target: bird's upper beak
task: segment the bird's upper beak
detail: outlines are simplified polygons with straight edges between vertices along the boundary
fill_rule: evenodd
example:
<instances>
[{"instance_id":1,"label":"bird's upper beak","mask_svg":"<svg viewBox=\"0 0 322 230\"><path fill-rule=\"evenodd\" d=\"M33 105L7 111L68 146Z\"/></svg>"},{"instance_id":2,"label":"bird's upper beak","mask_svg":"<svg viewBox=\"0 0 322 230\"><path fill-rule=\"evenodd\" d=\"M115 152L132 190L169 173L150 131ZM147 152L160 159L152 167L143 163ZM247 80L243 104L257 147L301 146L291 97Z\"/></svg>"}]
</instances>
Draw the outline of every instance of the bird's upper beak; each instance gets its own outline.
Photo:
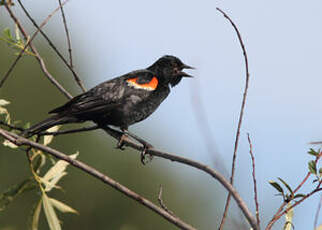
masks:
<instances>
[{"instance_id":1,"label":"bird's upper beak","mask_svg":"<svg viewBox=\"0 0 322 230\"><path fill-rule=\"evenodd\" d=\"M182 76L183 77L191 77L189 78L193 77L193 76L186 73L182 71L179 71L178 75ZM181 69L195 69L195 68L185 64L184 63L181 67L183 68Z\"/></svg>"}]
</instances>

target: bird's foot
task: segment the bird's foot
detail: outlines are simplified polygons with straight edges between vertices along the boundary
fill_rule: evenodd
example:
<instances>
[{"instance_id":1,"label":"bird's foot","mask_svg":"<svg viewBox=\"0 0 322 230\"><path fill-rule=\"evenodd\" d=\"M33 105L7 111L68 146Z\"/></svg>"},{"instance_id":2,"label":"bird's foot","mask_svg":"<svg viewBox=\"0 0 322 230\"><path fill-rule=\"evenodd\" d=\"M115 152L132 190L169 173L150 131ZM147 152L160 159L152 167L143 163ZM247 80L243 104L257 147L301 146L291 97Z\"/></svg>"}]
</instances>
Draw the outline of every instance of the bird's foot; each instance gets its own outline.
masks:
<instances>
[{"instance_id":1,"label":"bird's foot","mask_svg":"<svg viewBox=\"0 0 322 230\"><path fill-rule=\"evenodd\" d=\"M142 164L145 165L150 162L152 161L153 157L151 154L147 153L148 150L153 148L153 146L147 143L146 142L143 146L143 150L141 152L140 159Z\"/></svg>"},{"instance_id":2,"label":"bird's foot","mask_svg":"<svg viewBox=\"0 0 322 230\"><path fill-rule=\"evenodd\" d=\"M123 133L119 140L117 144L116 149L125 150L124 145L125 144L124 141L126 139L126 135L124 134Z\"/></svg>"}]
</instances>

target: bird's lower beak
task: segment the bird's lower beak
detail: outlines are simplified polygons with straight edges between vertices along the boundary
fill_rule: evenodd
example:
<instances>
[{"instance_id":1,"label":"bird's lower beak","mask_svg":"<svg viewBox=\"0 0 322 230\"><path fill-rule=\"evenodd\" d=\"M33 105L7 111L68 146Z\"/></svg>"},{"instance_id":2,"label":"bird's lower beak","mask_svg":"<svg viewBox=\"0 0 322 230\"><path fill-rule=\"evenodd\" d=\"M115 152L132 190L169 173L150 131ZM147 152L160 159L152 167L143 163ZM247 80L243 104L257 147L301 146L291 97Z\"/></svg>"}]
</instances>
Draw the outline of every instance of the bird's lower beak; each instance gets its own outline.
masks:
<instances>
[{"instance_id":1,"label":"bird's lower beak","mask_svg":"<svg viewBox=\"0 0 322 230\"><path fill-rule=\"evenodd\" d=\"M179 72L180 76L185 77L190 77L190 78L194 76L192 76L182 71ZM195 68L185 64L183 64L182 69L195 69Z\"/></svg>"},{"instance_id":2,"label":"bird's lower beak","mask_svg":"<svg viewBox=\"0 0 322 230\"><path fill-rule=\"evenodd\" d=\"M177 74L182 77L187 77L192 78L193 76L186 73L182 71L181 71Z\"/></svg>"}]
</instances>

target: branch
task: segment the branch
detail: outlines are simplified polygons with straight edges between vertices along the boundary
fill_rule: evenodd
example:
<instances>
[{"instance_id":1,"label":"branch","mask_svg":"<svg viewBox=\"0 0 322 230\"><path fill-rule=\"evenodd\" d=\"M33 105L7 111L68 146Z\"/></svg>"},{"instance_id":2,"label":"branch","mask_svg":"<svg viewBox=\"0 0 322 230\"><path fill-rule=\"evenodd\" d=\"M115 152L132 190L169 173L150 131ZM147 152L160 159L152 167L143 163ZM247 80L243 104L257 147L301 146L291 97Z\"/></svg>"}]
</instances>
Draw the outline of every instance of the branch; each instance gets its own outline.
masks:
<instances>
[{"instance_id":1,"label":"branch","mask_svg":"<svg viewBox=\"0 0 322 230\"><path fill-rule=\"evenodd\" d=\"M35 47L31 44L32 41L38 33L39 31L48 21L59 9L60 7L56 8L41 24L34 34L32 36L30 39L19 21L10 8L11 7L6 4L4 4L4 5L11 17L17 25L24 37L27 42L25 46L21 51L3 78L0 82L0 88L1 88L8 77L10 73L11 73L15 66L22 56L22 55L29 45L35 55L37 59L40 64L42 70L46 77L69 99L73 98L72 97L71 94L62 87L48 71L43 60L38 52ZM62 5L63 5L69 0L65 0Z\"/></svg>"},{"instance_id":2,"label":"branch","mask_svg":"<svg viewBox=\"0 0 322 230\"><path fill-rule=\"evenodd\" d=\"M243 118L244 109L245 107L248 89L249 81L249 75L248 60L246 50L240 33L237 27L230 17L223 11L219 8L215 8L222 13L225 18L227 18L233 27L238 37L239 42L243 52L245 62L246 76L246 80L245 87L243 95L242 103L239 117L238 126L236 134L234 149L232 164L232 168L231 172L230 183L233 185L234 180L235 168L237 153L239 139L241 126ZM224 224L227 216L228 211L231 198L231 194L228 194L227 198L224 212L219 229L223 229Z\"/></svg>"},{"instance_id":3,"label":"branch","mask_svg":"<svg viewBox=\"0 0 322 230\"><path fill-rule=\"evenodd\" d=\"M158 197L158 201L162 209L163 209L167 212L173 216L175 216L173 212L167 208L167 207L164 203L162 197L162 191L163 193L162 185L160 185L160 188Z\"/></svg>"},{"instance_id":4,"label":"branch","mask_svg":"<svg viewBox=\"0 0 322 230\"><path fill-rule=\"evenodd\" d=\"M2 125L10 129L21 131L24 131L24 129L20 127L15 126L10 124L8 124L2 121L0 121L0 125Z\"/></svg>"},{"instance_id":5,"label":"branch","mask_svg":"<svg viewBox=\"0 0 322 230\"><path fill-rule=\"evenodd\" d=\"M56 136L65 134L69 134L83 132L90 131L98 129L99 129L101 128L97 125L95 125L93 126L80 128L78 129L74 129L61 131L53 132L43 132L39 133L39 136L51 135Z\"/></svg>"},{"instance_id":6,"label":"branch","mask_svg":"<svg viewBox=\"0 0 322 230\"><path fill-rule=\"evenodd\" d=\"M215 170L206 165L200 163L183 157L171 154L151 148L146 150L146 153L155 156L159 157L187 165L200 170L206 173L217 180L221 185L225 187L235 200L238 206L241 210L248 222L254 230L258 230L260 226L257 226L256 220L241 197L237 191L224 176ZM125 145L141 152L142 152L143 146L136 143L127 137L126 136L123 140L124 147ZM109 129L105 129L106 132L118 140L121 138L122 134Z\"/></svg>"},{"instance_id":7,"label":"branch","mask_svg":"<svg viewBox=\"0 0 322 230\"><path fill-rule=\"evenodd\" d=\"M173 216L166 211L156 205L150 201L136 193L104 174L82 162L71 158L67 155L58 151L47 146L42 145L19 136L13 133L0 129L0 135L6 139L19 146L28 146L44 151L61 160L63 160L69 163L75 167L87 173L100 180L104 183L110 186L134 200L135 200L146 207L150 209L178 227L182 229L193 230L196 229L184 222L178 218Z\"/></svg>"},{"instance_id":8,"label":"branch","mask_svg":"<svg viewBox=\"0 0 322 230\"><path fill-rule=\"evenodd\" d=\"M184 164L200 170L205 172L217 180L231 193L237 204L240 209L251 226L254 230L258 230L259 228L257 225L256 220L251 213L248 208L246 204L235 189L224 176L217 172L216 170L212 169L208 166L192 160L179 156L174 155L164 152L153 149L148 149L146 154L148 154ZM26 144L39 149L46 151L48 147L38 144L21 137L17 135L6 131L0 128L0 134L10 141L15 143L21 139L23 144ZM128 146L136 150L143 151L143 146L136 143L128 137L125 137L123 142L125 146ZM121 138L122 133L107 129L106 131L112 136L117 139ZM59 158L65 160L59 156L53 155ZM51 154L53 152L47 152Z\"/></svg>"},{"instance_id":9,"label":"branch","mask_svg":"<svg viewBox=\"0 0 322 230\"><path fill-rule=\"evenodd\" d=\"M56 53L59 57L72 73L76 82L84 93L86 90L82 82L75 71L74 70L72 64L72 60L70 65L53 43L49 38L43 31L31 16L26 9L22 3L21 0L18 0L18 2L26 15L33 24L39 31L47 41L50 46ZM69 35L67 31L68 45L69 49L68 49L71 53ZM59 0L60 4L61 11L63 12L61 1ZM71 54L70 52L70 61L71 59ZM64 26L65 24L65 18L64 20ZM67 27L64 28L67 29Z\"/></svg>"},{"instance_id":10,"label":"branch","mask_svg":"<svg viewBox=\"0 0 322 230\"><path fill-rule=\"evenodd\" d=\"M258 226L260 226L259 208L258 197L257 188L257 184L255 174L255 159L252 150L252 145L249 133L247 133L248 140L249 144L249 152L251 157L252 163L252 168L253 172L252 173L254 188L254 198L256 210L256 218Z\"/></svg>"},{"instance_id":11,"label":"branch","mask_svg":"<svg viewBox=\"0 0 322 230\"><path fill-rule=\"evenodd\" d=\"M68 49L70 62L70 66L73 70L73 61L72 56L71 41L68 28L67 25L65 14L62 6L61 5L61 0L58 0L59 4L61 7L61 12L64 26L66 35ZM19 1L21 0L17 0Z\"/></svg>"}]
</instances>

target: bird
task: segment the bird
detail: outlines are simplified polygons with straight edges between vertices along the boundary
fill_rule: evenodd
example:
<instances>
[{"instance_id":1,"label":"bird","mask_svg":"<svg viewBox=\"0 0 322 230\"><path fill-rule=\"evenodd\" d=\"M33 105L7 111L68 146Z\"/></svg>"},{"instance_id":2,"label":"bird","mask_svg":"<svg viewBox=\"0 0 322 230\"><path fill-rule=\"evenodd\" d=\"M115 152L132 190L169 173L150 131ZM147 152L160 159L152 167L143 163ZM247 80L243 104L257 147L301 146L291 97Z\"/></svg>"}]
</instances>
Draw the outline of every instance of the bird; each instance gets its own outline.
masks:
<instances>
[{"instance_id":1,"label":"bird","mask_svg":"<svg viewBox=\"0 0 322 230\"><path fill-rule=\"evenodd\" d=\"M128 127L149 117L168 96L172 88L180 83L183 78L191 78L192 76L184 72L183 69L195 69L185 64L177 57L170 55L165 55L160 58L151 65L145 69L136 70L104 82L99 84L93 88L73 98L63 105L48 112L54 115L38 123L23 131L21 135L25 137L29 137L38 134L54 126L71 123L81 123L87 121L92 121L102 128L111 126L118 127L122 132L122 137L129 135L143 145L144 149L141 154L141 162L145 155L145 151L152 146L142 139L128 131ZM119 141L117 147L122 148L123 137Z\"/></svg>"}]
</instances>

